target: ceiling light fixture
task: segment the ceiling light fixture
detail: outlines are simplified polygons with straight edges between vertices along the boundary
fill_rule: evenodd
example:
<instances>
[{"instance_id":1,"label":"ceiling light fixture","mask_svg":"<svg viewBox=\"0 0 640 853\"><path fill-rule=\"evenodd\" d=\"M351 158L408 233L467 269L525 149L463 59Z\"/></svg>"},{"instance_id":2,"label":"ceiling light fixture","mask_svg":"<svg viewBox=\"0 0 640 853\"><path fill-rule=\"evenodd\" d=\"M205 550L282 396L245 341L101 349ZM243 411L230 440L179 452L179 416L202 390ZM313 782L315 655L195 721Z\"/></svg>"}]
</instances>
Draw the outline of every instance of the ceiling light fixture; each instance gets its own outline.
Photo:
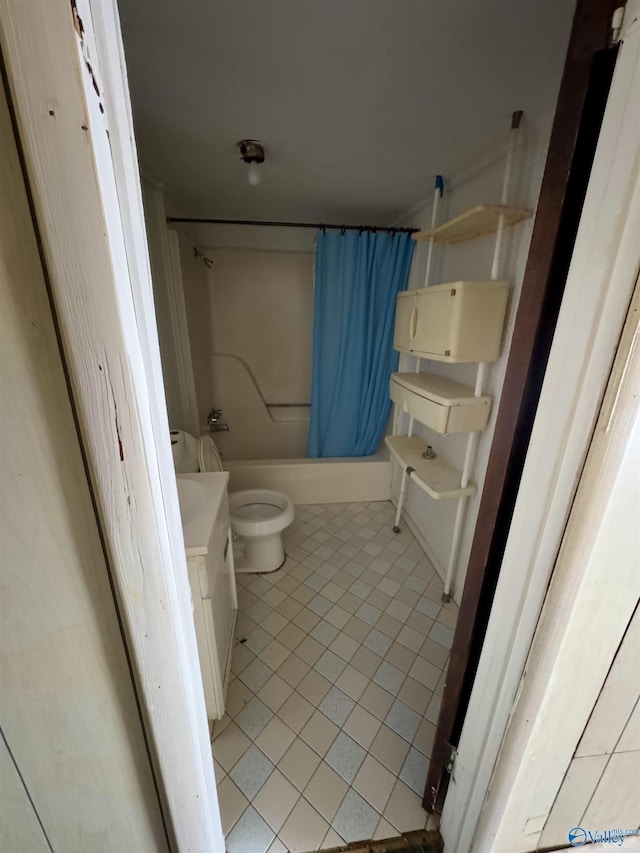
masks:
<instances>
[{"instance_id":1,"label":"ceiling light fixture","mask_svg":"<svg viewBox=\"0 0 640 853\"><path fill-rule=\"evenodd\" d=\"M257 166L265 161L265 157L264 148L261 142L257 140L247 139L239 142L238 146L240 150L242 160L249 165L248 176L249 185L256 186L261 182L261 172Z\"/></svg>"}]
</instances>

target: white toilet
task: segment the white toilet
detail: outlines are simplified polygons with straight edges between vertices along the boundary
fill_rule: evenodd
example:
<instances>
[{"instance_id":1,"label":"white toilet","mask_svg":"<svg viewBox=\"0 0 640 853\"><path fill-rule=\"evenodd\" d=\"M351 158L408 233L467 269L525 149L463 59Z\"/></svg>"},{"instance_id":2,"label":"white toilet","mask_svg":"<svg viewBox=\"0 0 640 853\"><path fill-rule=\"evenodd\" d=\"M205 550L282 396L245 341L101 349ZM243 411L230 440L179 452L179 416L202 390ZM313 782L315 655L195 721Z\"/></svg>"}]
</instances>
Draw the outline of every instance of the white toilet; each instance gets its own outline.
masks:
<instances>
[{"instance_id":1,"label":"white toilet","mask_svg":"<svg viewBox=\"0 0 640 853\"><path fill-rule=\"evenodd\" d=\"M234 558L236 572L264 573L274 571L281 567L286 559L281 534L294 521L295 511L291 498L279 491L262 489L250 489L229 493L229 503L232 531L238 537L234 544ZM223 470L222 461L213 439L207 435L197 439L188 433L171 430L171 439L176 473L214 472Z\"/></svg>"}]
</instances>

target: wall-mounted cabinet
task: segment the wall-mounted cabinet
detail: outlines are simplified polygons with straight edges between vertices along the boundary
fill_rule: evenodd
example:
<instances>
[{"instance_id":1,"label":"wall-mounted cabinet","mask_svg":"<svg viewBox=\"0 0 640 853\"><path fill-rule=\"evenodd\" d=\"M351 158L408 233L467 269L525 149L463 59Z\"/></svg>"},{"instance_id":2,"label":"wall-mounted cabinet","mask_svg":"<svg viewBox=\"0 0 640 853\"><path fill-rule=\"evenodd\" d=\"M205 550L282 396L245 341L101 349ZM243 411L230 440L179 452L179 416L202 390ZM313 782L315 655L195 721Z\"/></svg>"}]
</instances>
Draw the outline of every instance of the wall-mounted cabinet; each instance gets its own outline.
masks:
<instances>
[{"instance_id":1,"label":"wall-mounted cabinet","mask_svg":"<svg viewBox=\"0 0 640 853\"><path fill-rule=\"evenodd\" d=\"M401 293L397 297L396 317L394 337L394 348L402 352L433 360L454 363L495 361L499 356L509 288L508 281L458 281Z\"/></svg>"},{"instance_id":2,"label":"wall-mounted cabinet","mask_svg":"<svg viewBox=\"0 0 640 853\"><path fill-rule=\"evenodd\" d=\"M491 404L491 396L474 396L474 389L445 377L426 373L396 373L391 376L390 395L393 402L399 409L440 434L484 430L488 421Z\"/></svg>"}]
</instances>

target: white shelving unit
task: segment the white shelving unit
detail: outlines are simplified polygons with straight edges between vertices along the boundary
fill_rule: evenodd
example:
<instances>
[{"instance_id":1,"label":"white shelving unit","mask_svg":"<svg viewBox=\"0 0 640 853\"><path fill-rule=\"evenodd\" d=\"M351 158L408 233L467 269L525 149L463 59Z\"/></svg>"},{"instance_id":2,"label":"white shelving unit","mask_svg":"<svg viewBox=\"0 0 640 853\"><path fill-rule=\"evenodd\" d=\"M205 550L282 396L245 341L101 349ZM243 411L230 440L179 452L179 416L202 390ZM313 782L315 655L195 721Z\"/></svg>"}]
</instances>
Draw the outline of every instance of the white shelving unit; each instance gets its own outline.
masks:
<instances>
[{"instance_id":1,"label":"white shelving unit","mask_svg":"<svg viewBox=\"0 0 640 853\"><path fill-rule=\"evenodd\" d=\"M487 426L492 399L483 393L486 365L499 357L509 289L508 282L497 279L504 228L530 217L533 211L507 206L507 200L516 139L522 112L513 115L500 205L480 204L436 227L438 201L442 191L442 178L436 180L431 228L414 234L412 239L430 242L424 288L403 292L397 297L394 342L395 350L416 356L416 373L393 373L390 384L390 395L397 411L410 415L406 435L393 434L385 439L394 462L402 467L402 476L393 532L398 533L408 481L412 480L433 500L458 500L451 550L444 585L443 601L450 601L452 583L459 556L464 516L468 497L476 492L476 485L470 480L478 434ZM493 233L497 233L490 280L460 281L428 286L434 244L449 245ZM415 420L439 434L467 432L468 436L463 469L458 470L433 452L427 441L413 434ZM478 364L474 389L436 374L421 371L422 358L433 361Z\"/></svg>"}]
</instances>

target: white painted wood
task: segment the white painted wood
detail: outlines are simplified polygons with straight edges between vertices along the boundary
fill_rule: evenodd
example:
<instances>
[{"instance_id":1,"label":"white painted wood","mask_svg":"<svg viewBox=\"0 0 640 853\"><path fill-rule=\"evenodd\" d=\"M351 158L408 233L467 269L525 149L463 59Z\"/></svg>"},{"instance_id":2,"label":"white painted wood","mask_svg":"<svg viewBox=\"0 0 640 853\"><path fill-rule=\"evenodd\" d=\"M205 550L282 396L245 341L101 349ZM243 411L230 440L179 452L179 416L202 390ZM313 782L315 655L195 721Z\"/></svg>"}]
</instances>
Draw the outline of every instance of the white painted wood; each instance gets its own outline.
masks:
<instances>
[{"instance_id":1,"label":"white painted wood","mask_svg":"<svg viewBox=\"0 0 640 853\"><path fill-rule=\"evenodd\" d=\"M548 817L544 815L539 816L544 829L540 836L540 822L535 831L533 838L538 839L540 846L546 849L554 845L567 845L568 831L581 823L582 817L603 773L609 757L604 755L577 757L572 761Z\"/></svg>"},{"instance_id":2,"label":"white painted wood","mask_svg":"<svg viewBox=\"0 0 640 853\"><path fill-rule=\"evenodd\" d=\"M616 656L575 753L577 757L613 753L634 708L640 698L640 675L638 671L638 656L640 652L640 612L636 612Z\"/></svg>"},{"instance_id":3,"label":"white painted wood","mask_svg":"<svg viewBox=\"0 0 640 853\"><path fill-rule=\"evenodd\" d=\"M640 700L636 705L629 719L621 737L617 745L616 750L620 752L636 750L640 750Z\"/></svg>"},{"instance_id":4,"label":"white painted wood","mask_svg":"<svg viewBox=\"0 0 640 853\"><path fill-rule=\"evenodd\" d=\"M18 851L22 853L50 853L51 849L22 782L3 739L0 738L0 791L2 803L2 819L0 823L0 848L4 851Z\"/></svg>"},{"instance_id":5,"label":"white painted wood","mask_svg":"<svg viewBox=\"0 0 640 853\"><path fill-rule=\"evenodd\" d=\"M2 0L3 51L13 95L53 293L91 474L162 793L178 849L223 851L223 845L204 702L171 459L152 312L141 310L152 304L135 155L117 13L114 3L78 3L78 12L83 21L83 45L79 42L70 6L62 0L39 4ZM95 17L101 47L99 55L93 41L92 12ZM91 51L92 80L82 50Z\"/></svg>"},{"instance_id":6,"label":"white painted wood","mask_svg":"<svg viewBox=\"0 0 640 853\"><path fill-rule=\"evenodd\" d=\"M394 348L423 358L450 363L477 362L494 362L500 353L503 328L509 290L508 282L488 281L458 281L400 293L397 298L398 309L394 337ZM416 300L405 329L406 304L412 304ZM406 343L407 329L411 332L408 349Z\"/></svg>"},{"instance_id":7,"label":"white painted wood","mask_svg":"<svg viewBox=\"0 0 640 853\"><path fill-rule=\"evenodd\" d=\"M104 555L65 380L64 371L5 96L0 87L0 431L3 452L0 458L0 633L1 712L3 732L53 848L67 851L167 850L167 842ZM4 780L12 776L2 740L3 814L0 848L7 851L38 850L43 836L24 847L18 840L33 832L33 817L13 782Z\"/></svg>"},{"instance_id":8,"label":"white painted wood","mask_svg":"<svg viewBox=\"0 0 640 853\"><path fill-rule=\"evenodd\" d=\"M637 828L640 823L639 816L640 790L640 751L615 753L611 756L597 788L582 820L586 827L602 828L617 827L624 829Z\"/></svg>"},{"instance_id":9,"label":"white painted wood","mask_svg":"<svg viewBox=\"0 0 640 853\"><path fill-rule=\"evenodd\" d=\"M620 53L594 163L562 307L516 505L488 629L460 743L455 783L450 786L442 819L442 832L449 851L468 851L519 682L597 412L635 280L637 260L637 235L640 230L640 188L638 184L638 113L633 106L638 96L638 33L630 25ZM497 820L503 811L499 796L487 802ZM605 636L617 629L608 612ZM479 838L474 849L487 849L485 841ZM585 636L593 629L585 623Z\"/></svg>"}]
</instances>

